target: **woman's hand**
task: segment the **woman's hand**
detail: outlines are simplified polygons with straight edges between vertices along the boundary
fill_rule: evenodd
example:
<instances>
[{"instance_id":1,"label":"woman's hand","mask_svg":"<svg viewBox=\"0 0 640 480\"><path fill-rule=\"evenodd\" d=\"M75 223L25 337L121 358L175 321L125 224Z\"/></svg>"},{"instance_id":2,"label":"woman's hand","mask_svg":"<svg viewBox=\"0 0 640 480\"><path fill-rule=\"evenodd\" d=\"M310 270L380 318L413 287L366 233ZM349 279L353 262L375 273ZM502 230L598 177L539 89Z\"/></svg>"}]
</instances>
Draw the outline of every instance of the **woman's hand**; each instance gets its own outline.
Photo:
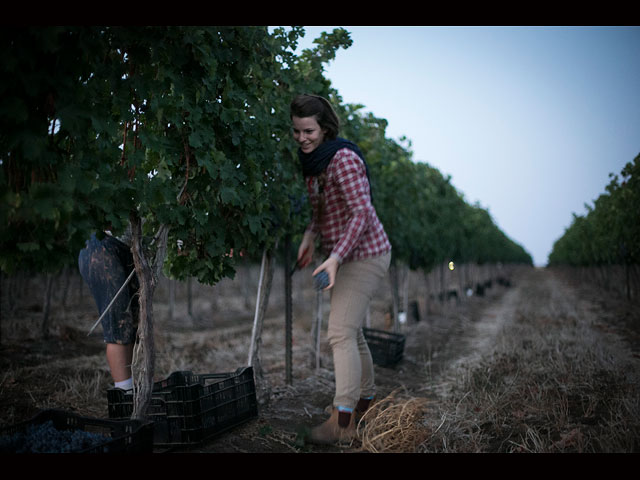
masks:
<instances>
[{"instance_id":1,"label":"woman's hand","mask_svg":"<svg viewBox=\"0 0 640 480\"><path fill-rule=\"evenodd\" d=\"M339 265L338 260L330 256L326 261L322 263L319 267L314 270L313 275L316 275L322 271L326 271L329 277L329 284L324 290L328 290L332 288L334 284Z\"/></svg>"},{"instance_id":2,"label":"woman's hand","mask_svg":"<svg viewBox=\"0 0 640 480\"><path fill-rule=\"evenodd\" d=\"M299 247L297 259L299 268L303 268L307 266L312 261L315 247L315 235L310 232L305 232L303 238Z\"/></svg>"}]
</instances>

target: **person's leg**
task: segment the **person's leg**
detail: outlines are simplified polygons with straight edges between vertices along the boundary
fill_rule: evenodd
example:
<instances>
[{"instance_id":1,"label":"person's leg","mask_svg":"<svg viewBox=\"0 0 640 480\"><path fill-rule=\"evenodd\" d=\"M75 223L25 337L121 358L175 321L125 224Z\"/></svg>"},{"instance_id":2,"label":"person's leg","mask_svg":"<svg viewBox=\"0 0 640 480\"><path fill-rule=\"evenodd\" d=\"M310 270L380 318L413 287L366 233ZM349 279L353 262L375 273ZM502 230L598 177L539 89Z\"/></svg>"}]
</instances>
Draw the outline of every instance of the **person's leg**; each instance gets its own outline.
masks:
<instances>
[{"instance_id":1,"label":"person's leg","mask_svg":"<svg viewBox=\"0 0 640 480\"><path fill-rule=\"evenodd\" d=\"M131 366L133 353L133 344L126 344L106 343L106 355L112 377L115 383L126 381L132 378Z\"/></svg>"},{"instance_id":2,"label":"person's leg","mask_svg":"<svg viewBox=\"0 0 640 480\"><path fill-rule=\"evenodd\" d=\"M361 357L363 349L359 344L358 339L361 328L361 321L366 314L370 297L366 293L343 282L336 281L335 290L332 294L328 328L328 339L332 350L335 378L335 394L333 402L334 407L350 412L354 409L360 395L360 389L363 378L363 362ZM368 382L372 384L371 371L368 371Z\"/></svg>"},{"instance_id":3,"label":"person's leg","mask_svg":"<svg viewBox=\"0 0 640 480\"><path fill-rule=\"evenodd\" d=\"M125 245L113 238L107 237L100 241L93 235L79 255L79 267L81 275L89 287L96 303L100 316L104 312L126 280L131 270L133 261L129 261L127 257L130 253ZM123 291L102 319L103 337L106 347L106 356L114 382L121 382L131 379L131 361L137 326L135 310L137 306L132 294L137 286L134 277L130 284L130 288Z\"/></svg>"},{"instance_id":4,"label":"person's leg","mask_svg":"<svg viewBox=\"0 0 640 480\"><path fill-rule=\"evenodd\" d=\"M328 336L333 355L336 387L331 417L325 422L311 430L310 441L316 443L333 443L344 440L348 441L355 435L354 410L360 398L361 392L375 392L373 365L367 343L362 333L362 329L371 298L377 289L388 268L388 256L345 264L340 267L331 295L331 306L328 329Z\"/></svg>"},{"instance_id":5,"label":"person's leg","mask_svg":"<svg viewBox=\"0 0 640 480\"><path fill-rule=\"evenodd\" d=\"M333 352L336 381L336 394L334 398L334 406L353 410L361 396L369 397L375 394L374 368L370 352L362 330L371 299L379 286L388 269L390 254L384 256L357 262L351 262L341 266L332 294L328 331L328 337Z\"/></svg>"},{"instance_id":6,"label":"person's leg","mask_svg":"<svg viewBox=\"0 0 640 480\"><path fill-rule=\"evenodd\" d=\"M360 359L361 367L360 398L372 399L376 394L375 382L374 367L372 357L365 337L361 327L358 331L357 342Z\"/></svg>"}]
</instances>

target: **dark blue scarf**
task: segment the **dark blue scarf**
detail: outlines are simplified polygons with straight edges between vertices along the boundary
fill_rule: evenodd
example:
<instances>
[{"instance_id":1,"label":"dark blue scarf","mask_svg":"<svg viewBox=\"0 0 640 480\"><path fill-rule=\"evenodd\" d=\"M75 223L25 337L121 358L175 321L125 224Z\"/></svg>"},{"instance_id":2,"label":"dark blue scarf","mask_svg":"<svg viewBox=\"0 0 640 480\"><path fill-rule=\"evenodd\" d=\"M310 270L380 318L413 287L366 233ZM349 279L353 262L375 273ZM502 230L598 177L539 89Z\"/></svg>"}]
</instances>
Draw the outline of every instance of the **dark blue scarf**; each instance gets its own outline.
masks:
<instances>
[{"instance_id":1,"label":"dark blue scarf","mask_svg":"<svg viewBox=\"0 0 640 480\"><path fill-rule=\"evenodd\" d=\"M298 149L298 155L302 170L304 176L316 176L322 173L327 167L337 151L343 148L348 148L357 154L362 160L364 164L371 191L371 184L369 174L369 169L364 157L358 146L354 142L338 137L336 139L325 141L314 150L307 154Z\"/></svg>"}]
</instances>

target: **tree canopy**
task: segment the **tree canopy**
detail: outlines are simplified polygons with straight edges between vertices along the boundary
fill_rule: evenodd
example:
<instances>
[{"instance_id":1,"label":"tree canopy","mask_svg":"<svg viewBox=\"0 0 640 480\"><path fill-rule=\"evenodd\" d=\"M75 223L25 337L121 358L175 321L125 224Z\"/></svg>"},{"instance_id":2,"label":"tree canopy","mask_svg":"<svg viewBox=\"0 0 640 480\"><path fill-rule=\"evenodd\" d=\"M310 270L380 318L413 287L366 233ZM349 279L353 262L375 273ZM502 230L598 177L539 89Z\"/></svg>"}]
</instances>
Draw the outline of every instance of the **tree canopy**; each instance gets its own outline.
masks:
<instances>
[{"instance_id":1,"label":"tree canopy","mask_svg":"<svg viewBox=\"0 0 640 480\"><path fill-rule=\"evenodd\" d=\"M573 214L572 223L555 243L549 258L549 265L592 266L617 265L640 265L640 153L633 161L626 164L619 175L610 174L610 182L603 193L590 205L586 204L587 213L583 215Z\"/></svg>"}]
</instances>

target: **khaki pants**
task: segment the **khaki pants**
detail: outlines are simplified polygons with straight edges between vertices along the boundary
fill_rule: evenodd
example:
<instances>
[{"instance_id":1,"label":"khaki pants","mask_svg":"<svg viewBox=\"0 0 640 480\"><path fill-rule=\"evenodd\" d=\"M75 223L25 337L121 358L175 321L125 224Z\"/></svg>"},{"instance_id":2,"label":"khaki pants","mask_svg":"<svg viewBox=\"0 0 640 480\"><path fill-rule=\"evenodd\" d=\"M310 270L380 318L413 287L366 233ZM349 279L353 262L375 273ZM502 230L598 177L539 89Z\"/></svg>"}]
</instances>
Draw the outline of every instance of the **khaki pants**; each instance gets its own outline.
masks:
<instances>
[{"instance_id":1,"label":"khaki pants","mask_svg":"<svg viewBox=\"0 0 640 480\"><path fill-rule=\"evenodd\" d=\"M381 256L369 259L349 262L340 266L336 277L335 284L331 291L331 302L328 329L328 338L333 354L336 388L333 406L352 410L360 398L375 395L374 371L372 358L362 330L370 302L372 298L389 268L391 252Z\"/></svg>"}]
</instances>

